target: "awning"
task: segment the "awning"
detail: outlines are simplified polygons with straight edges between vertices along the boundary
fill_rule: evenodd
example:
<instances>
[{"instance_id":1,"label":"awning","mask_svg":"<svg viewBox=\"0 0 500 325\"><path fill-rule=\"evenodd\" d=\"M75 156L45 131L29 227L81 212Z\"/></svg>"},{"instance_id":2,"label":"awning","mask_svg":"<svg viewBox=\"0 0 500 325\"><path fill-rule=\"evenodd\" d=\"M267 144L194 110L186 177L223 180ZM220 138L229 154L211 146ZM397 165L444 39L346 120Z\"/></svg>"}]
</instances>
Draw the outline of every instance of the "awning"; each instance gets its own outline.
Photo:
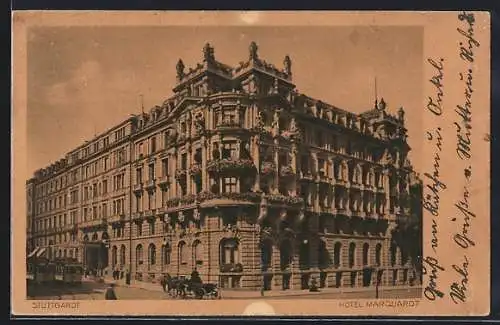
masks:
<instances>
[{"instance_id":1,"label":"awning","mask_svg":"<svg viewBox=\"0 0 500 325\"><path fill-rule=\"evenodd\" d=\"M46 248L41 248L36 254L36 256L37 258L42 256L46 251Z\"/></svg>"},{"instance_id":2,"label":"awning","mask_svg":"<svg viewBox=\"0 0 500 325\"><path fill-rule=\"evenodd\" d=\"M27 257L27 258L31 258L35 256L36 254L40 249L40 247L36 247Z\"/></svg>"}]
</instances>

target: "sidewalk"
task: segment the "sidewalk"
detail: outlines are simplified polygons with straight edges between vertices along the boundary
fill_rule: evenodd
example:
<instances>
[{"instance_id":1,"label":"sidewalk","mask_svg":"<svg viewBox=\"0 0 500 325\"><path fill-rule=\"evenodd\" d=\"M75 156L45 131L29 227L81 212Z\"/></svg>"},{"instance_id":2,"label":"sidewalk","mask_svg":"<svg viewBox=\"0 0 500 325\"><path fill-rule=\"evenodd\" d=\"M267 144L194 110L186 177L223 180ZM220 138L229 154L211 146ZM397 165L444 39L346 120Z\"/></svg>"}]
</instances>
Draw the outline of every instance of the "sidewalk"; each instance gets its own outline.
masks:
<instances>
[{"instance_id":1,"label":"sidewalk","mask_svg":"<svg viewBox=\"0 0 500 325\"><path fill-rule=\"evenodd\" d=\"M345 287L341 288L323 288L318 292L310 292L307 290L275 290L265 291L264 297L302 296L306 295L310 296L312 295L331 294L335 293L338 294L358 292L374 292L375 287ZM106 278L104 282L108 283L112 282L121 287L125 287L141 289L151 291L163 292L163 289L159 283L151 283L139 281L132 281L130 285L126 285L124 279L120 280L114 280L111 278ZM261 292L252 290L224 289L219 289L221 298L261 298ZM405 290L410 289L414 290L419 288L419 286L388 286L386 287L379 287L380 292L384 291L385 292L395 290Z\"/></svg>"}]
</instances>

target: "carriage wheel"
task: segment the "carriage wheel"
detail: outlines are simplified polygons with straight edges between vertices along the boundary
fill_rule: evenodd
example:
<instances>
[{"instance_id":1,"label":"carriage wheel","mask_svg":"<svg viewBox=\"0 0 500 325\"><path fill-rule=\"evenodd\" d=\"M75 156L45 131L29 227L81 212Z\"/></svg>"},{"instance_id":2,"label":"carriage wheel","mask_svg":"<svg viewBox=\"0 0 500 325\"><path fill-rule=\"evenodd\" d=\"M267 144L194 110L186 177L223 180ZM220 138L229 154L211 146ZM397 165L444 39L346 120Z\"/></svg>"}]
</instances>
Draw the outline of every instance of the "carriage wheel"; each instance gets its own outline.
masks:
<instances>
[{"instance_id":1,"label":"carriage wheel","mask_svg":"<svg viewBox=\"0 0 500 325\"><path fill-rule=\"evenodd\" d=\"M200 289L196 291L196 298L201 299L203 299L204 295L205 297L206 291L202 288L200 288Z\"/></svg>"}]
</instances>

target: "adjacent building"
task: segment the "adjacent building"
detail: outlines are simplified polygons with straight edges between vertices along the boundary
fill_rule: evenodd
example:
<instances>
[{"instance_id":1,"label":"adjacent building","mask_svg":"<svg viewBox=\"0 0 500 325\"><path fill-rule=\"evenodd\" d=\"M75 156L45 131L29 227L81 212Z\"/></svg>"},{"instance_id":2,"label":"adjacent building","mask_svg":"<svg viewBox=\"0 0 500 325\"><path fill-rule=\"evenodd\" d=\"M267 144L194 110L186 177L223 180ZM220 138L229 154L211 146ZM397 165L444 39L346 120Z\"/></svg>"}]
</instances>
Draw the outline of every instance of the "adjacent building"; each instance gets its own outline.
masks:
<instances>
[{"instance_id":1,"label":"adjacent building","mask_svg":"<svg viewBox=\"0 0 500 325\"><path fill-rule=\"evenodd\" d=\"M415 257L392 238L394 230L410 222L422 205L412 203L415 199L413 184L419 184L407 157L409 149L403 108L394 115L389 114L383 98L363 114L355 114L300 93L295 88L292 77L292 60L286 55L281 69L259 58L257 44L251 42L247 60L234 67L218 62L213 49L208 43L203 49L203 61L188 70L180 59L176 68L177 83L170 98L146 113L133 116L70 152L61 160L39 171L27 182L28 214L28 251L42 247L49 257L76 257L89 268L109 272L115 269L130 271L135 280L152 281L163 274L188 275L196 268L204 282L217 282L221 287L273 290L307 288L313 279L322 287L373 286L378 280L381 285L404 285L415 280Z\"/></svg>"}]
</instances>

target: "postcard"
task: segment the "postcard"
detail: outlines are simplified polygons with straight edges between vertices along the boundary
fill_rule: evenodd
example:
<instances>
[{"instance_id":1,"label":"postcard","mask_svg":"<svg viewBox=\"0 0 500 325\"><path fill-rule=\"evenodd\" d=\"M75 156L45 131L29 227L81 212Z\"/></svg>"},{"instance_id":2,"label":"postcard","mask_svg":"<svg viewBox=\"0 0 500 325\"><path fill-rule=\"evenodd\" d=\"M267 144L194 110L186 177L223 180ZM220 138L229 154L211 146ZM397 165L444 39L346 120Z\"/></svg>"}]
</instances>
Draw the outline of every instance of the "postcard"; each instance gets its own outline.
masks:
<instances>
[{"instance_id":1,"label":"postcard","mask_svg":"<svg viewBox=\"0 0 500 325\"><path fill-rule=\"evenodd\" d=\"M12 314L17 315L235 316L456 315L489 315L490 289L490 13L473 11L426 12L338 11L334 12L180 11L118 12L108 11L18 11L13 13L12 249Z\"/></svg>"}]
</instances>

